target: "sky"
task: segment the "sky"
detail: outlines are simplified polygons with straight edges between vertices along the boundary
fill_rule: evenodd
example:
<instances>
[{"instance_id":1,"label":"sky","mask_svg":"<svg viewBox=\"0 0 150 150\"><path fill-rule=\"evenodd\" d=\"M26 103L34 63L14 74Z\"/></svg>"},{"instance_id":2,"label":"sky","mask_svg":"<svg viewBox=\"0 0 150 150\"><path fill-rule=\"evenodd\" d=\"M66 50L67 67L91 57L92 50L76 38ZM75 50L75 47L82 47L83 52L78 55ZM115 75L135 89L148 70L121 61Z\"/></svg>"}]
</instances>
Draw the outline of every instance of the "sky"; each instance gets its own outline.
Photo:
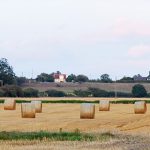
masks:
<instances>
[{"instance_id":1,"label":"sky","mask_svg":"<svg viewBox=\"0 0 150 150\"><path fill-rule=\"evenodd\" d=\"M72 73L77 74L86 74L90 79L99 78L101 74L108 73L112 79L118 79L124 76L132 76L139 73L144 76L147 76L150 70L150 8L150 0L123 0L125 1L117 0L12 0L0 0L0 58L7 58L11 66L12 65L17 76L35 77L42 72L49 73L54 72L58 70L68 75Z\"/></svg>"}]
</instances>

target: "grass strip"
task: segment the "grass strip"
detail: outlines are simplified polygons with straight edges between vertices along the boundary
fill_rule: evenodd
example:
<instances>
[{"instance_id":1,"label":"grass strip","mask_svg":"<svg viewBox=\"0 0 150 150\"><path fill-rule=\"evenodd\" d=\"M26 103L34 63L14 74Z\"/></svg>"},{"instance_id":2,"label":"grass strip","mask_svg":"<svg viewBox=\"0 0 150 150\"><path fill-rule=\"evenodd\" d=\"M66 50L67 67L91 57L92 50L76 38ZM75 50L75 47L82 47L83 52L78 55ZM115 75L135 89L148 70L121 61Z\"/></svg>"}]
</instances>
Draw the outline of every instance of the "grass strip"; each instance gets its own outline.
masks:
<instances>
[{"instance_id":1,"label":"grass strip","mask_svg":"<svg viewBox=\"0 0 150 150\"><path fill-rule=\"evenodd\" d=\"M78 100L41 100L43 104L44 102L45 104L48 103L52 103L56 104L54 103L59 104L75 104L88 103L92 103L97 104L100 102L98 100L94 101L90 101ZM141 101L139 100L119 100L115 101L110 101L110 103L115 104L133 104L138 101ZM16 100L16 103L29 103L32 101L28 100ZM146 103L150 103L150 100L145 100ZM4 103L4 100L0 100L0 103Z\"/></svg>"},{"instance_id":2,"label":"grass strip","mask_svg":"<svg viewBox=\"0 0 150 150\"><path fill-rule=\"evenodd\" d=\"M48 132L44 131L34 132L8 132L2 131L4 132L0 132L0 140L31 140L43 140L48 139L52 141L94 141L98 140L102 141L110 139L115 137L116 136L110 133L104 133L96 135L97 134L89 134L77 132Z\"/></svg>"},{"instance_id":3,"label":"grass strip","mask_svg":"<svg viewBox=\"0 0 150 150\"><path fill-rule=\"evenodd\" d=\"M98 100L94 101L90 101L78 100L41 100L43 104L44 103L52 103L56 104L54 103L58 104L56 103L61 104L66 104L64 103L70 104L74 104L89 103L93 103L97 104L100 102ZM110 101L110 103L115 104L133 104L138 101L140 100L119 100L117 101ZM28 101L18 100L16 102L18 103L27 102L27 103L32 101ZM150 100L147 100L144 102L149 103L150 103Z\"/></svg>"}]
</instances>

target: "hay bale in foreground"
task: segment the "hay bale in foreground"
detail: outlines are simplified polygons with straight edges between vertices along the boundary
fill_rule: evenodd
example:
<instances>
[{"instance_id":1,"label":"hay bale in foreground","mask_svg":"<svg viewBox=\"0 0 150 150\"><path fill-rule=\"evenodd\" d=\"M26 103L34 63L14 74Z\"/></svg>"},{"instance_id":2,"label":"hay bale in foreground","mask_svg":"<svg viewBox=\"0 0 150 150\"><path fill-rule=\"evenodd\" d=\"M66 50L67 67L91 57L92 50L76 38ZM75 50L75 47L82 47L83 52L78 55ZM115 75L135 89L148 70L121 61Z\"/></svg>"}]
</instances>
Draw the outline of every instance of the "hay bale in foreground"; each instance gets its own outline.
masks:
<instances>
[{"instance_id":1,"label":"hay bale in foreground","mask_svg":"<svg viewBox=\"0 0 150 150\"><path fill-rule=\"evenodd\" d=\"M16 108L16 101L13 99L6 99L4 103L4 110L15 110Z\"/></svg>"},{"instance_id":2,"label":"hay bale in foreground","mask_svg":"<svg viewBox=\"0 0 150 150\"><path fill-rule=\"evenodd\" d=\"M35 107L35 112L38 113L42 113L42 102L40 101L33 101L31 102Z\"/></svg>"},{"instance_id":3,"label":"hay bale in foreground","mask_svg":"<svg viewBox=\"0 0 150 150\"><path fill-rule=\"evenodd\" d=\"M99 111L110 111L110 104L109 100L101 100L99 103Z\"/></svg>"},{"instance_id":4,"label":"hay bale in foreground","mask_svg":"<svg viewBox=\"0 0 150 150\"><path fill-rule=\"evenodd\" d=\"M135 102L134 106L134 110L135 114L145 114L147 110L147 106L145 101L141 101L139 102Z\"/></svg>"},{"instance_id":5,"label":"hay bale in foreground","mask_svg":"<svg viewBox=\"0 0 150 150\"><path fill-rule=\"evenodd\" d=\"M21 107L22 118L35 118L35 106L31 103L23 103L22 102Z\"/></svg>"},{"instance_id":6,"label":"hay bale in foreground","mask_svg":"<svg viewBox=\"0 0 150 150\"><path fill-rule=\"evenodd\" d=\"M83 119L94 119L95 117L95 105L94 104L84 103L82 105L81 103L80 114L80 118Z\"/></svg>"}]
</instances>

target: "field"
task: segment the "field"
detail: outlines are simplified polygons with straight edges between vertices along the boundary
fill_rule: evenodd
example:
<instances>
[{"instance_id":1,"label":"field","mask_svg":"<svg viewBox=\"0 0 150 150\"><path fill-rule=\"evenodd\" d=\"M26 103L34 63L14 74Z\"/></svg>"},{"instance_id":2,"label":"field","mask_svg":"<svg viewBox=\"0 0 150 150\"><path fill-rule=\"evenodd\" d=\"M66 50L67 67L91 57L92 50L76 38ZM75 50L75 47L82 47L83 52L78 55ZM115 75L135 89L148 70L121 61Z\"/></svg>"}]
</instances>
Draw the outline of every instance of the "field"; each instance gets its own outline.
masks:
<instances>
[{"instance_id":1,"label":"field","mask_svg":"<svg viewBox=\"0 0 150 150\"><path fill-rule=\"evenodd\" d=\"M111 104L111 112L98 112L98 104L96 104L96 114L95 119L90 120L86 119L82 120L80 118L80 104L53 104L49 103L47 104L43 104L43 113L37 114L35 119L25 119L21 118L21 111L20 104L17 104L17 109L14 111L7 111L3 110L3 104L0 104L0 132L6 131L7 132L14 132L12 131L21 132L33 132L33 131L37 132L41 131L52 132L67 132L74 132L78 131L82 133L93 134L110 133L114 135L114 137L109 138L103 141L98 140L89 142L87 141L68 141L64 142L58 141L53 141L46 139L41 141L39 140L20 140L18 141L14 140L10 141L6 141L0 140L0 149L9 149L13 150L24 149L24 150L31 149L37 149L35 150L44 149L58 149L58 150L62 149L66 150L73 149L98 149L111 150L134 149L138 150L142 149L143 145L146 146L144 150L149 149L150 135L150 104L148 104L148 110L146 114L142 115L138 115L134 114L134 104Z\"/></svg>"},{"instance_id":2,"label":"field","mask_svg":"<svg viewBox=\"0 0 150 150\"><path fill-rule=\"evenodd\" d=\"M99 112L98 109L98 105L96 105L96 114L95 119L91 120L81 120L80 117L80 104L43 104L43 113L39 114L37 114L35 119L22 119L21 117L20 108L20 104L17 104L17 110L15 111L4 111L3 108L3 104L1 104L0 107L1 112L0 113L0 131L38 131L42 130L51 131L59 131L60 127L64 131L73 131L77 129L78 129L83 132L94 132L111 131L115 131L131 133L143 133L141 134L147 133L145 134L150 133L150 106L148 103L148 110L147 114L143 115L138 115L134 114L133 104L111 104L111 111L109 112Z\"/></svg>"},{"instance_id":3,"label":"field","mask_svg":"<svg viewBox=\"0 0 150 150\"><path fill-rule=\"evenodd\" d=\"M31 83L29 84L25 84L21 87L23 87L23 89L28 88L34 88L39 90L40 91L45 91L51 89L52 89L68 92L73 92L75 90L79 90L79 89L83 90L87 90L90 87L98 88L103 90L110 91L115 91L115 89L120 92L124 92L131 93L132 87L136 84L138 83L81 83L83 84L79 83ZM150 92L150 83L139 83L143 85L144 85L144 86L148 92L149 94Z\"/></svg>"}]
</instances>

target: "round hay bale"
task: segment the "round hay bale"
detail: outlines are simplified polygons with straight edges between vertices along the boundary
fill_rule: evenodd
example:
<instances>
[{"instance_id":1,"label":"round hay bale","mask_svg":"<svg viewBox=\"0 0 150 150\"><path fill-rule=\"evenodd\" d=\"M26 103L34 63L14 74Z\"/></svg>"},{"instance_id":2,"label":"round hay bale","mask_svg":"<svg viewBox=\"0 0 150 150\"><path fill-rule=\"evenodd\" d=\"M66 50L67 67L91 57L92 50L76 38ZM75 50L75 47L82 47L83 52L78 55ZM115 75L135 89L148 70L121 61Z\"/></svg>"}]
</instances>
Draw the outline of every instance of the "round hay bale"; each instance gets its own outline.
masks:
<instances>
[{"instance_id":1,"label":"round hay bale","mask_svg":"<svg viewBox=\"0 0 150 150\"><path fill-rule=\"evenodd\" d=\"M99 111L110 111L110 104L109 100L101 100L99 103Z\"/></svg>"},{"instance_id":2,"label":"round hay bale","mask_svg":"<svg viewBox=\"0 0 150 150\"><path fill-rule=\"evenodd\" d=\"M21 107L22 118L35 118L35 106L31 103L23 103L22 102Z\"/></svg>"},{"instance_id":3,"label":"round hay bale","mask_svg":"<svg viewBox=\"0 0 150 150\"><path fill-rule=\"evenodd\" d=\"M95 117L95 105L94 104L84 103L82 105L81 103L80 114L80 118L83 119L94 119Z\"/></svg>"},{"instance_id":4,"label":"round hay bale","mask_svg":"<svg viewBox=\"0 0 150 150\"><path fill-rule=\"evenodd\" d=\"M4 110L15 110L16 108L16 101L13 99L6 99L4 102Z\"/></svg>"},{"instance_id":5,"label":"round hay bale","mask_svg":"<svg viewBox=\"0 0 150 150\"><path fill-rule=\"evenodd\" d=\"M145 114L147 110L147 106L145 101L141 101L139 102L135 102L134 106L134 110L135 114Z\"/></svg>"},{"instance_id":6,"label":"round hay bale","mask_svg":"<svg viewBox=\"0 0 150 150\"><path fill-rule=\"evenodd\" d=\"M33 101L31 102L35 107L35 112L38 113L42 113L42 102L40 101Z\"/></svg>"}]
</instances>

